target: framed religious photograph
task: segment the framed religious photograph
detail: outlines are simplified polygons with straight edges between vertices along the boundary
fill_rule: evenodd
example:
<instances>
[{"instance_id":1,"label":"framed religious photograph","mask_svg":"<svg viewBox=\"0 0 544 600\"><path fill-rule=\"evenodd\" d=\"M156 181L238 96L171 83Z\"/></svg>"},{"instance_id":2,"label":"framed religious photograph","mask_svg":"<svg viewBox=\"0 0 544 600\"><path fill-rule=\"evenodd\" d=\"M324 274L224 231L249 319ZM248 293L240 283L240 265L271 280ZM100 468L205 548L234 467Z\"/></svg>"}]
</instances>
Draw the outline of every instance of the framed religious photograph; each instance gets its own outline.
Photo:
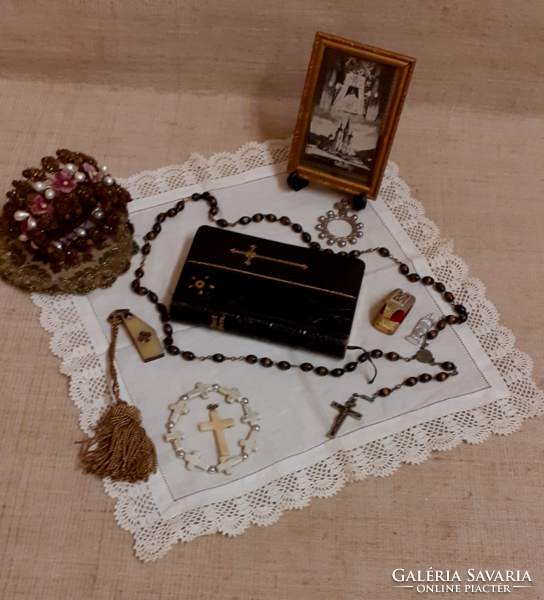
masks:
<instances>
[{"instance_id":1,"label":"framed religious photograph","mask_svg":"<svg viewBox=\"0 0 544 600\"><path fill-rule=\"evenodd\" d=\"M302 180L313 181L356 195L363 194L372 200L377 196L415 63L415 59L318 32L316 36L306 79L290 154L288 170Z\"/></svg>"}]
</instances>

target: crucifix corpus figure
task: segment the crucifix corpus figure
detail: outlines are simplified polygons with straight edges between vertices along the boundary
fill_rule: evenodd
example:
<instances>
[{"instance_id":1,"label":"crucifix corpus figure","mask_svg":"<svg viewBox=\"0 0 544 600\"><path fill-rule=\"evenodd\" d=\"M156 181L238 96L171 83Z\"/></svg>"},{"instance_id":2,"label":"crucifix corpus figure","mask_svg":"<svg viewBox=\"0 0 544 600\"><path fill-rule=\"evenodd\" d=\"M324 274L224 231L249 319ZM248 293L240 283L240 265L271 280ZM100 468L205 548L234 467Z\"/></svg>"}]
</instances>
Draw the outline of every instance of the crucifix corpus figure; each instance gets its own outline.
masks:
<instances>
[{"instance_id":1,"label":"crucifix corpus figure","mask_svg":"<svg viewBox=\"0 0 544 600\"><path fill-rule=\"evenodd\" d=\"M218 405L216 404L210 404L207 407L210 412L210 421L201 423L198 426L200 431L204 432L211 431L214 433L219 461L223 457L229 456L229 452L223 429L234 427L235 423L234 419L221 419L217 411Z\"/></svg>"},{"instance_id":2,"label":"crucifix corpus figure","mask_svg":"<svg viewBox=\"0 0 544 600\"><path fill-rule=\"evenodd\" d=\"M343 405L337 402L332 402L331 406L339 411L330 430L327 434L329 438L334 438L348 416L352 417L358 420L362 419L363 415L353 410L356 406L357 402L357 397L354 395Z\"/></svg>"}]
</instances>

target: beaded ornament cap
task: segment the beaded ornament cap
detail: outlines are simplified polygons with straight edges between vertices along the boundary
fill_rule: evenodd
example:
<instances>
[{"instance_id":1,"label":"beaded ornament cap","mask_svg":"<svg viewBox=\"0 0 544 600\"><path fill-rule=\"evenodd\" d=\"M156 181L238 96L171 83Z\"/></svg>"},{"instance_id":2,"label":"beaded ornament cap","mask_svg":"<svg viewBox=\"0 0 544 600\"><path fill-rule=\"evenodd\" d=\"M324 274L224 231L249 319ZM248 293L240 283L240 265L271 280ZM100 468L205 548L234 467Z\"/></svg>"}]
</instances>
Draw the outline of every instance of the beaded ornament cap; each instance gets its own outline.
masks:
<instances>
[{"instance_id":1,"label":"beaded ornament cap","mask_svg":"<svg viewBox=\"0 0 544 600\"><path fill-rule=\"evenodd\" d=\"M128 219L127 204L131 199L129 192L116 183L106 166L99 166L94 158L82 153L62 149L57 151L57 158L50 156L42 158L41 167L25 169L22 173L24 180L13 180L0 222L0 275L9 282L30 291L52 293L87 293L98 287L110 287L119 275L128 270L131 257L137 249L132 239L133 228Z\"/></svg>"}]
</instances>

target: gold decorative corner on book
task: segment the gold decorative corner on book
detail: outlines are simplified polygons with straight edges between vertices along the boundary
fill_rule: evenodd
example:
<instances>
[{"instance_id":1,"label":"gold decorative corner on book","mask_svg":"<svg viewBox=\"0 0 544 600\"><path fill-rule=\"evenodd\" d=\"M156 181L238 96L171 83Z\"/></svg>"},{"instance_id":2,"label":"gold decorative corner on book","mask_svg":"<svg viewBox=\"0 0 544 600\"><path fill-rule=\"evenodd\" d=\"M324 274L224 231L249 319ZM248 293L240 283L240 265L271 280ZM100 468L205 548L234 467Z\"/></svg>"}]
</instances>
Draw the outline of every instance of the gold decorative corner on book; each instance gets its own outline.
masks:
<instances>
[{"instance_id":1,"label":"gold decorative corner on book","mask_svg":"<svg viewBox=\"0 0 544 600\"><path fill-rule=\"evenodd\" d=\"M188 286L190 290L191 289L197 290L197 295L203 295L205 289L208 288L211 292L211 290L215 289L215 286L207 281L209 277L207 276L200 278L193 276L192 279L192 284Z\"/></svg>"},{"instance_id":2,"label":"gold decorative corner on book","mask_svg":"<svg viewBox=\"0 0 544 600\"><path fill-rule=\"evenodd\" d=\"M250 266L252 260L257 258L268 261L275 262L304 269L308 268L307 264L296 263L284 260L266 256L260 255L256 252L256 245L251 245L249 251L243 251L233 248L230 249L230 252L234 254L240 254L246 257L245 265Z\"/></svg>"}]
</instances>

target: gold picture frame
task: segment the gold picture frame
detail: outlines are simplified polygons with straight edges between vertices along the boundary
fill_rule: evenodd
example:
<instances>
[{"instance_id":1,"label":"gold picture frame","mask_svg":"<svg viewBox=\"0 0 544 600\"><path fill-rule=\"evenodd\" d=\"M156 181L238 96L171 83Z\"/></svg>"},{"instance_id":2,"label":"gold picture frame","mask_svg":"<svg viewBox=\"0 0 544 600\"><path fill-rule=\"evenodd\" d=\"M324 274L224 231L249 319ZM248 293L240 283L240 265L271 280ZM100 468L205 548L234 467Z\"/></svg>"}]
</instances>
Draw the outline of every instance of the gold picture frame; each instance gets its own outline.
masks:
<instances>
[{"instance_id":1,"label":"gold picture frame","mask_svg":"<svg viewBox=\"0 0 544 600\"><path fill-rule=\"evenodd\" d=\"M354 195L364 194L371 200L377 196L415 64L415 59L334 36L318 32L315 39L302 97L288 163L288 171L304 180L317 182Z\"/></svg>"}]
</instances>

